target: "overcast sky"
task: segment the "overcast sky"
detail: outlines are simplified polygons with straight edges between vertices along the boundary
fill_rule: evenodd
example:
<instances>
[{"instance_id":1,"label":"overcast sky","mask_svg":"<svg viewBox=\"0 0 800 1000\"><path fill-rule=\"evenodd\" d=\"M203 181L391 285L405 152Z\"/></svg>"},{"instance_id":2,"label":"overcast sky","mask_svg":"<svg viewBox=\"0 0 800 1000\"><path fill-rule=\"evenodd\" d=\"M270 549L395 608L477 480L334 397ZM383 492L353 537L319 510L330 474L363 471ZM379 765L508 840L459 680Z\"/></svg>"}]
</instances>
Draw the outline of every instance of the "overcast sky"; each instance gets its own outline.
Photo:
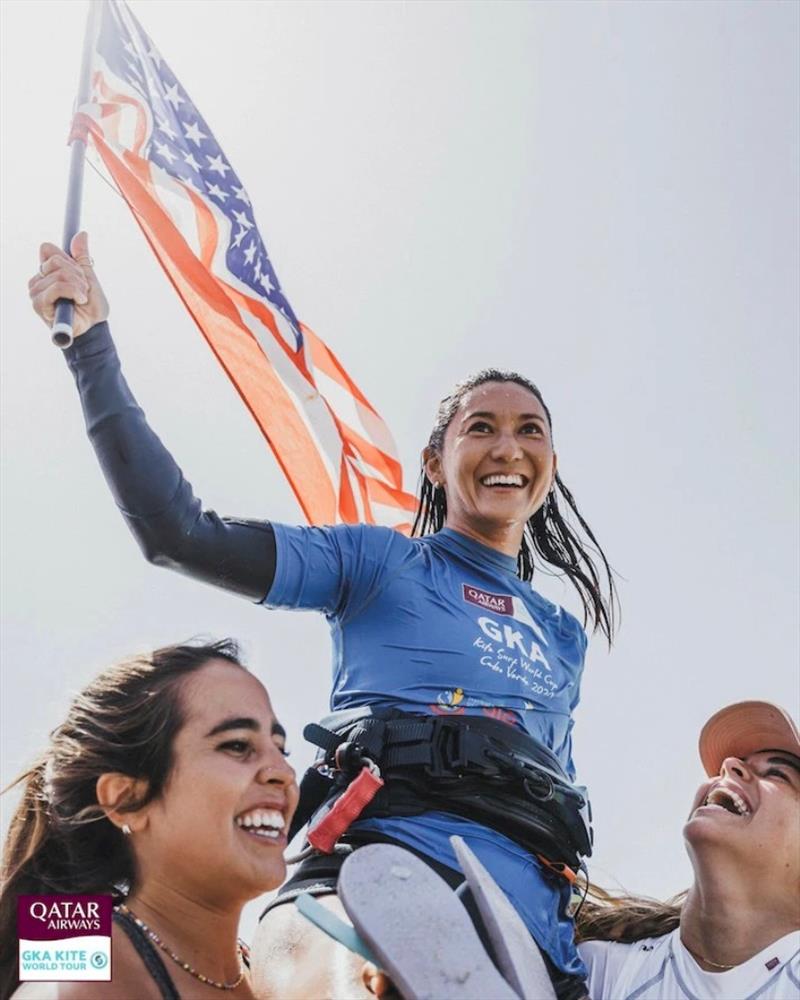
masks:
<instances>
[{"instance_id":1,"label":"overcast sky","mask_svg":"<svg viewBox=\"0 0 800 1000\"><path fill-rule=\"evenodd\" d=\"M595 881L663 897L691 881L680 828L702 773L695 749L700 726L719 706L748 697L778 701L797 714L798 608L798 3L625 3L379 2L344 3L134 2L130 5L204 116L250 194L266 245L295 312L330 344L393 429L411 485L437 402L459 378L485 365L515 368L538 382L553 413L560 471L619 574L624 624L610 656L597 636L591 646L575 731L578 775L592 790L596 826ZM268 611L145 563L116 510L88 446L70 373L28 304L26 282L37 266L38 242L60 239L68 165L65 142L77 80L85 3L4 1L2 10L2 658L1 779L5 785L35 754L77 690L106 664L129 653L200 633L238 636L288 730L298 771L311 760L300 729L327 709L330 651L323 618ZM84 218L126 373L150 419L207 505L222 513L296 522L302 516L267 447L153 258L123 201L95 174L87 171ZM542 592L576 611L572 588L540 576ZM251 937L256 906L249 908L244 930ZM3 803L4 830L13 797Z\"/></svg>"}]
</instances>

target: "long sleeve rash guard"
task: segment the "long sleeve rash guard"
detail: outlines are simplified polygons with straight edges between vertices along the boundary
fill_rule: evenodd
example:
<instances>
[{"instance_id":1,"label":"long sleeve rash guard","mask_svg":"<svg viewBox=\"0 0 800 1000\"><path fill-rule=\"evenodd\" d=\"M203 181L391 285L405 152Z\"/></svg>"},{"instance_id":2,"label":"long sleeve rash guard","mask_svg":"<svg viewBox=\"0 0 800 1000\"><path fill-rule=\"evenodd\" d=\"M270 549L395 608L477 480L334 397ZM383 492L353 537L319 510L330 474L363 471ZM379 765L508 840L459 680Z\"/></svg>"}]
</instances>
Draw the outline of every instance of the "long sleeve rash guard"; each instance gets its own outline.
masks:
<instances>
[{"instance_id":1,"label":"long sleeve rash guard","mask_svg":"<svg viewBox=\"0 0 800 1000\"><path fill-rule=\"evenodd\" d=\"M271 587L275 571L275 538L270 522L221 518L214 511L206 511L170 454L148 424L124 378L107 322L102 322L77 339L65 354L78 388L89 438L119 509L148 561L261 602Z\"/></svg>"},{"instance_id":2,"label":"long sleeve rash guard","mask_svg":"<svg viewBox=\"0 0 800 1000\"><path fill-rule=\"evenodd\" d=\"M571 755L572 712L577 703L587 641L579 622L516 576L516 560L447 529L415 540L377 526L301 527L224 519L204 510L175 462L149 426L123 378L107 325L103 322L78 339L66 353L81 396L88 433L119 508L148 560L242 594L269 607L323 611L331 628L333 643L333 709L382 704L421 714L485 714L520 726L555 752L570 775L574 773ZM461 834L517 909L536 940L563 972L581 977L586 973L575 946L572 922L565 914L571 891L565 880L557 883L524 848L498 831L451 813L429 812L360 821L359 828L387 835L454 869L458 866L449 837Z\"/></svg>"}]
</instances>

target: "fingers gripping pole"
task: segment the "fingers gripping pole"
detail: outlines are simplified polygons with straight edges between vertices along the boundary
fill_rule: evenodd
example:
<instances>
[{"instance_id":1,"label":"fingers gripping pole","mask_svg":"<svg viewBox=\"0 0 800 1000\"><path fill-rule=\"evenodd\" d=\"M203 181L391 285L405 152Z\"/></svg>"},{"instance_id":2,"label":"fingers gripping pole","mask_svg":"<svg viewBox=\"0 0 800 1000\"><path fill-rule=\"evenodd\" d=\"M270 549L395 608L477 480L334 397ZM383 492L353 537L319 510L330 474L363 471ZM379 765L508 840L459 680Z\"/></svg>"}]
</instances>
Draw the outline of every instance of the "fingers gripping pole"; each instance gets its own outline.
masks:
<instances>
[{"instance_id":1,"label":"fingers gripping pole","mask_svg":"<svg viewBox=\"0 0 800 1000\"><path fill-rule=\"evenodd\" d=\"M86 146L84 137L73 130L70 140L71 150L70 166L62 245L65 252L69 254L72 240L79 230ZM90 0L85 33L76 108L80 107L88 102L91 65L91 55L101 0ZM73 343L73 319L74 303L68 299L58 299L55 308L55 317L51 332L52 343L63 350Z\"/></svg>"}]
</instances>

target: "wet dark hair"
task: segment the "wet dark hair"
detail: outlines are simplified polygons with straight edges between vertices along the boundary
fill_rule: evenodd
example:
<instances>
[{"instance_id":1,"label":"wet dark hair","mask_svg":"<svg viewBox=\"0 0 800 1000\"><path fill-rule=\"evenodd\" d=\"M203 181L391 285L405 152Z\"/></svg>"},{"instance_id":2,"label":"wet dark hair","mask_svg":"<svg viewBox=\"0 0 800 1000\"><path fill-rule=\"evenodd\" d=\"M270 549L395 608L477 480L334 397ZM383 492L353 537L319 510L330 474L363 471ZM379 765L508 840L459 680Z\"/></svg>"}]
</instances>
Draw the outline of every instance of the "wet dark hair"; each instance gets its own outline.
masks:
<instances>
[{"instance_id":1,"label":"wet dark hair","mask_svg":"<svg viewBox=\"0 0 800 1000\"><path fill-rule=\"evenodd\" d=\"M617 608L617 598L611 568L603 551L588 524L582 516L570 491L556 472L553 486L542 505L527 522L518 556L518 573L522 580L531 580L534 574L536 554L545 563L568 576L578 592L584 609L584 625L592 622L594 629L600 629L611 643L614 633ZM518 373L493 369L485 369L459 383L440 403L427 447L441 454L446 431L466 394L477 387L490 382L506 383L512 382L526 389L539 401L545 412L552 436L552 417L539 389L534 383ZM445 525L447 510L445 491L435 487L427 475L423 460L419 488L419 502L412 530L413 537L438 531ZM588 540L587 545L562 513L558 501L560 494ZM594 552L601 565L599 570L589 552ZM608 591L604 595L601 577Z\"/></svg>"},{"instance_id":2,"label":"wet dark hair","mask_svg":"<svg viewBox=\"0 0 800 1000\"><path fill-rule=\"evenodd\" d=\"M9 786L23 785L23 797L12 819L3 852L0 898L0 998L10 997L18 982L16 934L16 905L19 894L111 893L118 901L131 889L137 877L128 838L108 819L95 794L98 777L114 771L146 782L145 792L116 805L119 812L134 812L161 795L172 768L174 739L185 722L180 692L184 679L214 659L223 659L242 668L235 640L225 640L174 645L117 664L104 671L75 698L64 722L51 733L49 746L33 767Z\"/></svg>"}]
</instances>

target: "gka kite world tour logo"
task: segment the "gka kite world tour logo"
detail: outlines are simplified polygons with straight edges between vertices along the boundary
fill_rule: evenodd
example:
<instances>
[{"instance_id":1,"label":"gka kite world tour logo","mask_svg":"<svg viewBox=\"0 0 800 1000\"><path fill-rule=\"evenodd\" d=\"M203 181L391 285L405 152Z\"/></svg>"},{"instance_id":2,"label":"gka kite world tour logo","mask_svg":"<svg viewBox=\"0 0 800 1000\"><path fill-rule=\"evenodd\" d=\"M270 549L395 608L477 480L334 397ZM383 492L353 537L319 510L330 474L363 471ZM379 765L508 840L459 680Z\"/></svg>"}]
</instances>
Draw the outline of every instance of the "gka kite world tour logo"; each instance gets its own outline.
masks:
<instances>
[{"instance_id":1,"label":"gka kite world tour logo","mask_svg":"<svg viewBox=\"0 0 800 1000\"><path fill-rule=\"evenodd\" d=\"M541 647L549 645L546 635L534 619L522 601L510 595L494 594L466 584L462 584L464 600L496 615L509 617L529 627L539 641L533 641L525 637L522 632L508 623L498 623L488 616L481 616L478 620L478 624L485 635L533 662L539 661L545 668L549 669L549 664Z\"/></svg>"},{"instance_id":2,"label":"gka kite world tour logo","mask_svg":"<svg viewBox=\"0 0 800 1000\"><path fill-rule=\"evenodd\" d=\"M476 619L481 632L472 645L481 652L480 664L493 672L519 684L523 695L532 697L538 701L554 698L559 690L559 680L553 674L545 649L550 645L547 635L533 617L523 600L510 594L495 594L465 583L461 585L463 600L486 612Z\"/></svg>"},{"instance_id":3,"label":"gka kite world tour logo","mask_svg":"<svg viewBox=\"0 0 800 1000\"><path fill-rule=\"evenodd\" d=\"M111 953L112 899L111 895L21 895L18 900L19 981L111 981Z\"/></svg>"}]
</instances>

